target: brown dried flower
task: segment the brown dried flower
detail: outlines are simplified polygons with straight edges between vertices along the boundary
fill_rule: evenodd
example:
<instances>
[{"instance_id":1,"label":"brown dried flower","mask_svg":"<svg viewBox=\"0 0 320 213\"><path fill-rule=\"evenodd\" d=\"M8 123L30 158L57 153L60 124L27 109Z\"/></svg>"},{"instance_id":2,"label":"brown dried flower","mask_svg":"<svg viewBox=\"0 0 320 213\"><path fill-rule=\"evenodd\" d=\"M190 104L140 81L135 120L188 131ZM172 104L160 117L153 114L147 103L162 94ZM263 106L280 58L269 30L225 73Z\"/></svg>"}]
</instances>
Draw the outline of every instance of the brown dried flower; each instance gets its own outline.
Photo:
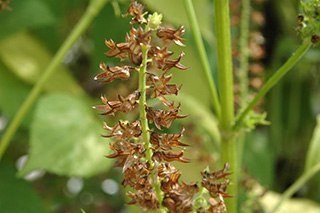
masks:
<instances>
[{"instance_id":1,"label":"brown dried flower","mask_svg":"<svg viewBox=\"0 0 320 213\"><path fill-rule=\"evenodd\" d=\"M140 121L135 121L131 123L121 123L119 120L119 123L112 127L109 127L104 121L104 126L105 130L110 131L111 133L107 135L103 135L103 137L112 137L117 140L128 141L133 137L138 137L142 134L141 129Z\"/></svg>"},{"instance_id":2,"label":"brown dried flower","mask_svg":"<svg viewBox=\"0 0 320 213\"><path fill-rule=\"evenodd\" d=\"M110 149L115 152L112 154L105 157L112 158L116 158L117 160L116 164L113 166L118 167L123 167L123 172L134 163L135 163L139 160L138 156L140 156L140 157L144 155L145 150L142 144L137 144L130 142L121 142L117 143L109 144Z\"/></svg>"},{"instance_id":3,"label":"brown dried flower","mask_svg":"<svg viewBox=\"0 0 320 213\"><path fill-rule=\"evenodd\" d=\"M106 105L101 105L95 106L92 108L102 111L106 112L101 114L102 115L114 115L115 112L120 111L127 113L133 109L138 101L140 96L140 92L136 91L133 92L133 93L129 95L125 98L120 95L118 95L118 97L119 101L108 101L106 97L105 96L101 96L101 98L102 102Z\"/></svg>"},{"instance_id":4,"label":"brown dried flower","mask_svg":"<svg viewBox=\"0 0 320 213\"><path fill-rule=\"evenodd\" d=\"M153 84L154 89L151 94L151 98L153 98L165 95L171 95L173 94L177 95L182 86L182 84L178 87L177 85L173 84L167 84L171 79L172 75L164 76L166 75L162 74L161 77L156 80L155 78L151 78L152 86ZM162 83L158 84L156 83L156 81L160 81Z\"/></svg>"},{"instance_id":5,"label":"brown dried flower","mask_svg":"<svg viewBox=\"0 0 320 213\"><path fill-rule=\"evenodd\" d=\"M201 172L201 173L203 177L202 182L202 186L206 188L209 192L211 196L211 197L215 198L221 195L224 198L228 198L233 197L225 192L229 184L230 184L229 179L227 179L225 178L233 173L226 172L229 168L229 164L227 162L224 166L224 169L221 170L216 172L208 173L207 171ZM225 179L222 181L220 180Z\"/></svg>"},{"instance_id":6,"label":"brown dried flower","mask_svg":"<svg viewBox=\"0 0 320 213\"><path fill-rule=\"evenodd\" d=\"M132 200L127 203L127 205L134 204L138 204L140 207L145 208L149 210L154 210L158 208L158 200L156 194L154 190L150 188L148 191L137 191L136 193L128 192L127 195L128 197L132 199Z\"/></svg>"},{"instance_id":7,"label":"brown dried flower","mask_svg":"<svg viewBox=\"0 0 320 213\"><path fill-rule=\"evenodd\" d=\"M146 190L151 187L152 181L153 180L149 177L147 176L150 174L149 165L146 163L140 162L136 162L127 168L124 173L125 173L124 178L122 182L122 184L125 188L128 184L131 188L132 187L136 188L136 190L139 190L143 188Z\"/></svg>"},{"instance_id":8,"label":"brown dried flower","mask_svg":"<svg viewBox=\"0 0 320 213\"><path fill-rule=\"evenodd\" d=\"M11 1L9 0L4 1L0 0L0 11L5 11L3 10L10 11L12 10L13 9L9 7L9 5Z\"/></svg>"},{"instance_id":9,"label":"brown dried flower","mask_svg":"<svg viewBox=\"0 0 320 213\"><path fill-rule=\"evenodd\" d=\"M158 68L158 69L162 69L163 65L165 64L165 60L169 58L169 57L173 55L173 52L167 51L167 47L160 48L159 46L152 46L148 52L148 56L152 58L152 64Z\"/></svg>"},{"instance_id":10,"label":"brown dried flower","mask_svg":"<svg viewBox=\"0 0 320 213\"><path fill-rule=\"evenodd\" d=\"M189 68L181 64L180 63L180 62L182 58L185 54L186 53L182 52L179 57L178 59L167 59L165 60L165 64L163 68L161 69L166 72L170 70L170 69L174 67L182 70L186 70L189 69Z\"/></svg>"},{"instance_id":11,"label":"brown dried flower","mask_svg":"<svg viewBox=\"0 0 320 213\"><path fill-rule=\"evenodd\" d=\"M173 40L176 44L181 46L185 46L181 41L185 40L181 38L185 31L184 26L181 26L176 30L169 28L162 28L158 30L157 35L157 36L163 40Z\"/></svg>"},{"instance_id":12,"label":"brown dried flower","mask_svg":"<svg viewBox=\"0 0 320 213\"><path fill-rule=\"evenodd\" d=\"M135 16L131 19L133 20L129 23L132 25L137 24L141 24L145 22L145 19L143 17L143 11L146 6L139 3L138 4L136 0L134 0L130 5L127 11L127 13L122 15L122 17L125 17L130 14L130 15Z\"/></svg>"},{"instance_id":13,"label":"brown dried flower","mask_svg":"<svg viewBox=\"0 0 320 213\"><path fill-rule=\"evenodd\" d=\"M94 79L97 80L101 80L101 83L108 83L113 81L113 80L118 78L122 80L127 80L130 76L130 69L135 69L134 67L128 66L124 66L120 67L118 66L112 67L110 68L107 64L107 67L104 63L100 63L100 67L104 72L101 73L97 75Z\"/></svg>"},{"instance_id":14,"label":"brown dried flower","mask_svg":"<svg viewBox=\"0 0 320 213\"><path fill-rule=\"evenodd\" d=\"M150 139L150 143L153 145L154 145L155 150L160 151L158 150L162 149L172 150L172 147L185 148L183 147L190 146L179 141L182 137L182 133L183 133L185 129L183 127L180 132L181 133L175 134L171 134L165 133L161 134L151 131Z\"/></svg>"},{"instance_id":15,"label":"brown dried flower","mask_svg":"<svg viewBox=\"0 0 320 213\"><path fill-rule=\"evenodd\" d=\"M172 122L176 119L185 118L189 116L187 115L178 115L179 111L178 109L162 110L155 110L155 109L151 107L145 106L145 107L147 114L147 119L152 123L153 121L155 125L160 131L161 129L160 125L161 126L168 128L170 128L172 124Z\"/></svg>"},{"instance_id":16,"label":"brown dried flower","mask_svg":"<svg viewBox=\"0 0 320 213\"><path fill-rule=\"evenodd\" d=\"M178 104L178 106L175 106L175 102L174 101L170 101L163 96L158 96L158 98L166 107L176 110L181 111L180 109L181 103Z\"/></svg>"},{"instance_id":17,"label":"brown dried flower","mask_svg":"<svg viewBox=\"0 0 320 213\"><path fill-rule=\"evenodd\" d=\"M227 211L227 209L222 196L220 194L219 198L220 198L218 202L213 198L210 198L209 200L210 206L208 210L206 211L209 213L223 213Z\"/></svg>"},{"instance_id":18,"label":"brown dried flower","mask_svg":"<svg viewBox=\"0 0 320 213\"><path fill-rule=\"evenodd\" d=\"M127 53L131 52L130 51L129 44L127 43L120 43L118 44L111 39L109 41L105 39L105 44L112 49L105 53L107 56L114 57L118 57L122 60L126 59L127 57Z\"/></svg>"},{"instance_id":19,"label":"brown dried flower","mask_svg":"<svg viewBox=\"0 0 320 213\"><path fill-rule=\"evenodd\" d=\"M155 151L153 154L152 159L158 162L165 161L169 162L176 161L182 162L185 163L189 163L190 161L191 160L183 157L184 151L184 150L181 151Z\"/></svg>"},{"instance_id":20,"label":"brown dried flower","mask_svg":"<svg viewBox=\"0 0 320 213\"><path fill-rule=\"evenodd\" d=\"M193 209L193 204L192 200L194 195L198 192L199 192L199 188L196 183L197 182L194 182L187 184L183 182L181 184L178 182L181 175L181 172L171 168L168 172L164 172L164 176L161 182L161 188L163 192L164 192L166 196L164 200L163 201L163 205L168 208L169 212L191 212Z\"/></svg>"}]
</instances>

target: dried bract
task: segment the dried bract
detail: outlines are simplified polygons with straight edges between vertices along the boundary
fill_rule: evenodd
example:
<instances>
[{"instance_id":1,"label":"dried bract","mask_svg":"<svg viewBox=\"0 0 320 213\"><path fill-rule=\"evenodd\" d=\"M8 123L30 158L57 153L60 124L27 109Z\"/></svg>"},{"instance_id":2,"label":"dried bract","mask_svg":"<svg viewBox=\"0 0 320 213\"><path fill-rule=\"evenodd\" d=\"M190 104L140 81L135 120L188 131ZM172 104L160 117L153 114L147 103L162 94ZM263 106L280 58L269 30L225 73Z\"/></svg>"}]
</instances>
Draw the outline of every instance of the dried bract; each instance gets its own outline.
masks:
<instances>
[{"instance_id":1,"label":"dried bract","mask_svg":"<svg viewBox=\"0 0 320 213\"><path fill-rule=\"evenodd\" d=\"M148 56L152 58L152 64L158 68L158 69L162 69L165 63L165 60L169 58L169 57L173 55L173 52L168 51L167 48L167 47L160 48L159 46L155 46L151 47L148 53Z\"/></svg>"},{"instance_id":2,"label":"dried bract","mask_svg":"<svg viewBox=\"0 0 320 213\"><path fill-rule=\"evenodd\" d=\"M150 139L150 143L154 145L155 150L157 150L157 151L161 149L166 150L172 150L172 147L185 148L183 147L190 146L179 141L182 137L182 133L183 133L185 129L183 127L179 134L171 134L165 133L161 134L151 131Z\"/></svg>"},{"instance_id":3,"label":"dried bract","mask_svg":"<svg viewBox=\"0 0 320 213\"><path fill-rule=\"evenodd\" d=\"M223 170L222 170L215 172L210 173L206 171L202 172L201 173L203 177L202 182L202 186L206 188L209 192L211 196L211 197L215 198L220 196L220 195L224 198L228 198L232 197L232 196L226 193L227 188L230 183L228 178L227 180L227 176L231 175L232 173L227 172L229 165L230 164L226 163Z\"/></svg>"},{"instance_id":4,"label":"dried bract","mask_svg":"<svg viewBox=\"0 0 320 213\"><path fill-rule=\"evenodd\" d=\"M175 109L165 110L155 110L155 109L151 107L145 106L145 107L147 114L147 118L151 123L154 122L155 126L160 130L161 130L161 126L168 128L170 128L172 124L172 122L176 119L185 118L189 116L183 115L178 115L179 111L180 110Z\"/></svg>"},{"instance_id":5,"label":"dried bract","mask_svg":"<svg viewBox=\"0 0 320 213\"><path fill-rule=\"evenodd\" d=\"M125 113L127 113L132 110L135 106L138 100L139 100L140 94L138 91L134 91L134 92L125 98L120 95L118 95L119 101L108 101L106 97L105 96L101 96L101 98L102 102L106 105L101 105L95 106L92 108L102 111L104 111L105 112L100 114L103 115L114 115L115 112L121 111Z\"/></svg>"},{"instance_id":6,"label":"dried bract","mask_svg":"<svg viewBox=\"0 0 320 213\"><path fill-rule=\"evenodd\" d=\"M143 11L146 6L139 3L138 4L136 0L134 0L130 5L128 9L126 14L121 15L124 17L125 17L130 14L130 15L135 16L131 19L133 20L129 23L132 25L137 24L141 24L145 22L145 20L142 15L143 15Z\"/></svg>"},{"instance_id":7,"label":"dried bract","mask_svg":"<svg viewBox=\"0 0 320 213\"><path fill-rule=\"evenodd\" d=\"M181 38L185 31L184 26L181 26L176 30L169 28L163 28L158 30L157 35L160 38L164 40L173 40L176 44L181 46L185 46L181 41L185 40Z\"/></svg>"},{"instance_id":8,"label":"dried bract","mask_svg":"<svg viewBox=\"0 0 320 213\"><path fill-rule=\"evenodd\" d=\"M186 70L189 69L189 68L181 64L180 63L180 62L182 58L185 54L186 53L182 52L179 57L178 59L167 59L165 60L165 64L163 68L161 69L166 72L170 70L170 69L174 67L182 70Z\"/></svg>"},{"instance_id":9,"label":"dried bract","mask_svg":"<svg viewBox=\"0 0 320 213\"><path fill-rule=\"evenodd\" d=\"M119 123L112 127L109 127L104 121L104 129L112 133L107 135L103 135L103 137L112 137L117 140L128 141L133 137L138 137L140 136L142 132L141 130L141 126L139 121L136 121L132 123L123 123L119 122Z\"/></svg>"},{"instance_id":10,"label":"dried bract","mask_svg":"<svg viewBox=\"0 0 320 213\"><path fill-rule=\"evenodd\" d=\"M174 101L170 101L163 96L158 96L158 98L166 107L176 110L181 111L180 109L181 103L178 104L178 106L175 106L175 102Z\"/></svg>"},{"instance_id":11,"label":"dried bract","mask_svg":"<svg viewBox=\"0 0 320 213\"><path fill-rule=\"evenodd\" d=\"M127 203L127 205L134 204L138 204L140 207L145 208L149 210L154 210L158 208L158 200L155 191L152 189L147 190L149 191L137 191L136 193L128 192L127 195L128 197L132 199L132 200Z\"/></svg>"},{"instance_id":12,"label":"dried bract","mask_svg":"<svg viewBox=\"0 0 320 213\"><path fill-rule=\"evenodd\" d=\"M143 145L130 142L121 142L117 143L109 144L110 149L115 152L105 157L112 158L116 158L117 160L116 164L113 166L118 167L123 167L123 172L134 163L138 162L138 157L136 156L143 156L145 151Z\"/></svg>"},{"instance_id":13,"label":"dried bract","mask_svg":"<svg viewBox=\"0 0 320 213\"><path fill-rule=\"evenodd\" d=\"M122 60L126 59L127 58L127 54L130 50L129 45L128 43L120 43L118 44L111 39L109 41L105 39L105 44L112 49L105 53L107 56L114 57L118 57Z\"/></svg>"},{"instance_id":14,"label":"dried bract","mask_svg":"<svg viewBox=\"0 0 320 213\"><path fill-rule=\"evenodd\" d=\"M210 206L208 210L206 211L209 213L223 213L227 211L227 209L222 196L220 194L220 198L218 202L213 198L210 198L209 200Z\"/></svg>"},{"instance_id":15,"label":"dried bract","mask_svg":"<svg viewBox=\"0 0 320 213\"><path fill-rule=\"evenodd\" d=\"M186 158L183 157L184 151L184 150L182 151L156 151L154 152L152 157L153 159L154 160L158 162L165 161L170 162L174 161L178 161L184 163L189 163L190 161L190 159Z\"/></svg>"},{"instance_id":16,"label":"dried bract","mask_svg":"<svg viewBox=\"0 0 320 213\"><path fill-rule=\"evenodd\" d=\"M126 66L119 67L119 66L112 67L110 68L107 64L107 67L104 63L100 63L100 67L104 72L101 73L97 75L94 79L97 80L102 80L99 82L103 83L107 83L111 82L116 79L127 80L130 76L130 69L134 69L134 67Z\"/></svg>"}]
</instances>

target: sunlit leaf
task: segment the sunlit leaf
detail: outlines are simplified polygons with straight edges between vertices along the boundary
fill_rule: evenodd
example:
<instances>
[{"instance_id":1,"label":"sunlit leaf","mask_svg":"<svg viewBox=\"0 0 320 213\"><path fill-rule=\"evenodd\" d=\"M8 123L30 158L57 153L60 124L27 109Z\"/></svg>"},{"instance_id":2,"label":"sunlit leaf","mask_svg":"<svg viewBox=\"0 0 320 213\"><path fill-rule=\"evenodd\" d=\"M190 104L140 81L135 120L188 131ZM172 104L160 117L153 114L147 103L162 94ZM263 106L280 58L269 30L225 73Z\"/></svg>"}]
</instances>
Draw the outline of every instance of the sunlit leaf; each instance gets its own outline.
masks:
<instances>
[{"instance_id":1,"label":"sunlit leaf","mask_svg":"<svg viewBox=\"0 0 320 213\"><path fill-rule=\"evenodd\" d=\"M19 31L26 29L45 25L50 24L54 22L55 18L53 14L47 6L45 1L35 0L25 0L23 1L11 1L10 3L11 11L5 11L0 14L1 25L0 38L1 39Z\"/></svg>"},{"instance_id":2,"label":"sunlit leaf","mask_svg":"<svg viewBox=\"0 0 320 213\"><path fill-rule=\"evenodd\" d=\"M317 164L319 164L320 162L320 115L318 115L317 118L317 124L314 130L313 134L309 147L306 159L305 171L310 169Z\"/></svg>"},{"instance_id":3,"label":"sunlit leaf","mask_svg":"<svg viewBox=\"0 0 320 213\"><path fill-rule=\"evenodd\" d=\"M1 161L0 166L0 213L24 213L28 212L37 213L41 213L46 212L40 198L33 189L30 183L22 179L17 178L15 175L16 172L12 164L11 166L7 161Z\"/></svg>"},{"instance_id":4,"label":"sunlit leaf","mask_svg":"<svg viewBox=\"0 0 320 213\"><path fill-rule=\"evenodd\" d=\"M6 39L0 41L0 58L7 67L17 76L24 81L30 84L35 84L39 79L42 74L49 64L53 56L45 49L41 43L29 34L24 32L24 33L15 34ZM73 77L68 73L66 67L60 66L47 83L44 88L44 91L49 92L66 92L70 94L82 94L83 92L81 88L77 83Z\"/></svg>"},{"instance_id":5,"label":"sunlit leaf","mask_svg":"<svg viewBox=\"0 0 320 213\"><path fill-rule=\"evenodd\" d=\"M108 154L108 140L100 136L103 131L101 122L95 120L94 111L84 101L70 96L59 94L52 94L44 97L40 100L35 113L34 120L31 126L30 139L31 137L29 157L28 162L19 175L24 175L33 170L40 169L60 175L87 177L107 170L114 162L103 157Z\"/></svg>"}]
</instances>

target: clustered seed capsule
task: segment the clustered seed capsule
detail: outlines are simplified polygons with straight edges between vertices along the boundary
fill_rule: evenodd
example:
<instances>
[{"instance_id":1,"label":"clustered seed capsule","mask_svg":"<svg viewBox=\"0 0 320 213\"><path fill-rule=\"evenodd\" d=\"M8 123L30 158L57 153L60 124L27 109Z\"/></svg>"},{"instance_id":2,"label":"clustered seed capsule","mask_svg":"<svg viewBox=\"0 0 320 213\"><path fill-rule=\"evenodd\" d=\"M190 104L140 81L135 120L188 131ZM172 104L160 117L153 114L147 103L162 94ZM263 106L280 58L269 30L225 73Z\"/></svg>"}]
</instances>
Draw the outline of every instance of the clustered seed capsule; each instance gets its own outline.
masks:
<instances>
[{"instance_id":1,"label":"clustered seed capsule","mask_svg":"<svg viewBox=\"0 0 320 213\"><path fill-rule=\"evenodd\" d=\"M147 94L150 98L157 98L169 110L157 109L141 102L142 92L137 90L125 97L118 95L118 100L110 101L105 96L101 96L103 105L93 106L97 110L102 111L101 115L114 115L119 112L128 113L138 105L142 111L146 113L146 117L150 124L153 123L158 130L162 132L162 127L169 128L175 120L189 117L181 114L180 103L168 100L165 96L177 95L182 87L169 83L173 74L168 74L173 67L182 70L189 69L180 63L185 54L182 51L177 59L169 58L175 53L168 51L167 45L159 46L154 44L162 43L167 44L169 40L184 47L182 35L185 31L182 25L177 30L158 26L161 15L155 14L145 20L143 11L145 6L134 0L124 16L133 15L130 25L146 25L146 31L141 26L137 28L132 27L130 32L126 34L126 42L120 43L115 42L111 39L105 40L105 44L111 49L104 54L110 57L117 57L121 60L129 59L132 65L128 66L118 66L110 67L100 62L100 67L103 71L94 78L102 83L108 83L118 79L125 81L131 77L130 72L135 70L141 72L142 62L146 63L147 69L145 74ZM116 159L115 166L121 167L124 174L122 185L132 187L136 192L128 192L127 196L132 199L126 204L135 204L147 210L159 209L159 198L155 190L154 183L158 180L163 196L163 200L161 204L171 212L193 212L193 198L199 191L199 187L196 182L186 183L180 181L181 172L175 169L169 162L176 161L187 163L191 160L184 157L185 150L189 145L181 142L185 130L182 126L180 133L160 133L153 130L144 131L141 119L130 122L119 122L111 127L104 121L104 129L109 133L102 136L115 139L109 146L113 153L106 157ZM222 184L215 185L209 184L208 173L205 173L202 184L208 191L212 198L219 198L218 201L210 201L206 212L215 212L223 206L223 197L231 197L225 192L229 182L225 180ZM227 167L217 175L215 180L227 178L230 173L226 173ZM144 133L149 134L149 141L143 141ZM142 54L142 44L148 49L146 54ZM152 69L160 72L159 77L156 72L147 71ZM151 146L144 146L148 142ZM153 27L148 27L150 22ZM148 159L147 153L151 153Z\"/></svg>"}]
</instances>

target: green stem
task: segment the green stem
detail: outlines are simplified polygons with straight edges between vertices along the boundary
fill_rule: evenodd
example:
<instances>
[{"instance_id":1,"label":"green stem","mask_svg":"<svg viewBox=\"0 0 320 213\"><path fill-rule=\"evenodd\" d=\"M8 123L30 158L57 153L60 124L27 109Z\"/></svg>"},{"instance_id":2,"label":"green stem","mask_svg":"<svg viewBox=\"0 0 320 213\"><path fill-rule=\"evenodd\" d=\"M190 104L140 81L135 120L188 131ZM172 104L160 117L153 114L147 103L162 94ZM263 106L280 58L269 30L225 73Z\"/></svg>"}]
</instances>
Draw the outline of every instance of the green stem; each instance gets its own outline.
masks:
<instances>
[{"instance_id":1,"label":"green stem","mask_svg":"<svg viewBox=\"0 0 320 213\"><path fill-rule=\"evenodd\" d=\"M296 64L312 45L311 42L304 42L297 50L288 60L284 65L279 68L271 78L267 81L254 98L245 109L238 117L233 128L235 130L237 130L240 126L242 122L245 117L256 104L281 78Z\"/></svg>"},{"instance_id":2,"label":"green stem","mask_svg":"<svg viewBox=\"0 0 320 213\"><path fill-rule=\"evenodd\" d=\"M185 0L184 3L186 8L187 14L191 28L195 42L197 50L203 70L204 73L208 84L212 102L212 104L215 110L217 117L220 118L221 110L221 108L217 92L216 87L211 71L208 59L203 42L201 35L201 33L192 2L192 0Z\"/></svg>"},{"instance_id":3,"label":"green stem","mask_svg":"<svg viewBox=\"0 0 320 213\"><path fill-rule=\"evenodd\" d=\"M241 104L240 102L241 107L245 107L247 103L248 93L248 87L249 83L248 76L249 62L248 64L249 52L248 42L249 38L249 33L250 11L250 0L242 0L241 3L242 7L241 12L240 33L239 44L240 42L239 59L240 64L239 69L239 82L240 90Z\"/></svg>"},{"instance_id":4,"label":"green stem","mask_svg":"<svg viewBox=\"0 0 320 213\"><path fill-rule=\"evenodd\" d=\"M243 108L247 105L249 90L249 78L248 74L249 66L249 34L250 12L250 0L241 0L241 20L240 24L239 53L239 68L238 72L240 91L240 107ZM239 164L238 169L239 174L241 169L242 163L242 159L246 136L246 132L243 131L239 133L237 140L237 144L238 164Z\"/></svg>"},{"instance_id":5,"label":"green stem","mask_svg":"<svg viewBox=\"0 0 320 213\"><path fill-rule=\"evenodd\" d=\"M94 18L100 11L108 0L92 0L89 5L85 12L66 40L59 49L44 72L44 73L36 84L32 89L28 96L17 112L12 121L6 130L1 141L0 146L0 161L7 148L13 136L17 130L21 123L23 119L34 103L37 99L43 89L44 86L50 78L60 64L65 55L87 28Z\"/></svg>"},{"instance_id":6,"label":"green stem","mask_svg":"<svg viewBox=\"0 0 320 213\"><path fill-rule=\"evenodd\" d=\"M229 2L226 0L214 0L215 29L217 42L217 51L219 74L219 88L221 104L220 130L222 138L221 149L221 164L228 162L233 173L230 178L234 184L228 186L228 193L234 196L233 198L225 200L228 212L232 213L237 212L237 169L236 146L235 139L232 128L234 120L234 109L233 86L233 75L232 64L231 43L230 28L229 15Z\"/></svg>"},{"instance_id":7,"label":"green stem","mask_svg":"<svg viewBox=\"0 0 320 213\"><path fill-rule=\"evenodd\" d=\"M317 173L320 171L320 164L317 164L307 171L306 171L301 175L299 179L297 179L293 185L292 185L283 193L281 198L272 210L271 213L274 213L283 203L283 202L289 198L298 190L310 179Z\"/></svg>"},{"instance_id":8,"label":"green stem","mask_svg":"<svg viewBox=\"0 0 320 213\"><path fill-rule=\"evenodd\" d=\"M146 101L146 76L147 58L148 48L143 44L141 44L142 52L143 56L143 60L140 67L139 74L139 88L140 96L139 100L140 118L143 140L145 144L144 146L146 151L146 157L149 163L151 168L153 168L154 164L152 160L152 153L150 141L150 136L149 131L148 122L145 109Z\"/></svg>"},{"instance_id":9,"label":"green stem","mask_svg":"<svg viewBox=\"0 0 320 213\"><path fill-rule=\"evenodd\" d=\"M151 177L153 181L156 195L157 195L158 200L159 204L159 212L163 212L165 211L163 206L162 205L163 198L163 194L161 190L161 186L159 178L156 179L155 174L155 170L153 169L155 165L152 159L153 152L152 151L150 141L150 135L149 131L148 122L145 109L146 101L146 77L147 65L148 57L147 59L148 50L147 46L143 44L141 44L141 46L143 57L139 72L139 86L140 96L139 101L140 117L142 132L143 140L145 144L144 147L146 151L146 157L150 165L150 169L152 169L151 173ZM146 32L148 29L148 27L146 27Z\"/></svg>"}]
</instances>

